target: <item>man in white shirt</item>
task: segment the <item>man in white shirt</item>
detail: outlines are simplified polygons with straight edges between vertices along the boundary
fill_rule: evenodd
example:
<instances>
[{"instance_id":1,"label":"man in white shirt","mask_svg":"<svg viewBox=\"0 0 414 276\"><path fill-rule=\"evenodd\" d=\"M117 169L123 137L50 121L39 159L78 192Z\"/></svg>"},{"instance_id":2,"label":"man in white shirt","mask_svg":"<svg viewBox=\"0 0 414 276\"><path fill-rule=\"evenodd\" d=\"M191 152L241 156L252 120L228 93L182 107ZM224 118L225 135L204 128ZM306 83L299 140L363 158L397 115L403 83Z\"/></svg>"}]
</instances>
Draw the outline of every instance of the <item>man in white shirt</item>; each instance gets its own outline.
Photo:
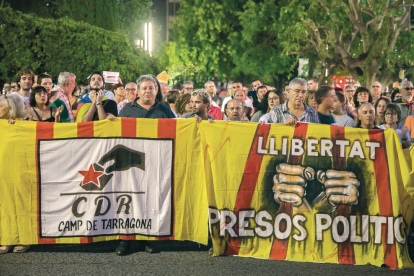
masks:
<instances>
[{"instance_id":1,"label":"man in white shirt","mask_svg":"<svg viewBox=\"0 0 414 276\"><path fill-rule=\"evenodd\" d=\"M133 101L136 99L137 95L137 87L136 83L132 82L128 82L125 88L126 92L126 99L122 101L117 105L118 113L119 114L124 106L128 103Z\"/></svg>"},{"instance_id":2,"label":"man in white shirt","mask_svg":"<svg viewBox=\"0 0 414 276\"><path fill-rule=\"evenodd\" d=\"M34 73L29 69L21 69L16 76L16 82L19 84L20 88L17 92L13 92L18 95L19 95L22 100L23 100L25 104L29 104L30 95L30 91L32 87L34 80Z\"/></svg>"},{"instance_id":3,"label":"man in white shirt","mask_svg":"<svg viewBox=\"0 0 414 276\"><path fill-rule=\"evenodd\" d=\"M237 92L235 91L242 90L244 93L242 82L240 81L234 81L233 84L233 95ZM224 99L222 106L222 112L225 112L225 106L229 101L233 99L232 97L226 97L228 98ZM246 105L246 106L251 108L252 110L253 108L253 104L250 98L246 98L244 102Z\"/></svg>"}]
</instances>

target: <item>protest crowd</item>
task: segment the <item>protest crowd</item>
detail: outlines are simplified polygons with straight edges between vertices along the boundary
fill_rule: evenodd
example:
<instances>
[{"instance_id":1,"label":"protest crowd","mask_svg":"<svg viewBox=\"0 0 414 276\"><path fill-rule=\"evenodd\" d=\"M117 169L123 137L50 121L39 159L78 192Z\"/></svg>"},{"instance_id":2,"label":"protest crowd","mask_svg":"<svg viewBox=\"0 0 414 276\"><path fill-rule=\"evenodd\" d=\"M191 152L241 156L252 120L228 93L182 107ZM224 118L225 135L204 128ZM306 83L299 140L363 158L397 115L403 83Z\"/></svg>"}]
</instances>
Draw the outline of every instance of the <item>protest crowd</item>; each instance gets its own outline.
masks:
<instances>
[{"instance_id":1,"label":"protest crowd","mask_svg":"<svg viewBox=\"0 0 414 276\"><path fill-rule=\"evenodd\" d=\"M151 75L142 75L134 82L127 82L119 78L117 84L105 86L104 77L100 72L93 72L88 78L88 85L84 87L77 84L75 74L63 71L56 80L46 73L35 75L30 69L23 69L16 74L16 79L9 83L5 83L0 100L0 119L6 119L11 125L18 121L30 121L63 123L84 122L103 120L114 120L118 117L164 119L195 119L198 123L205 119L211 123L218 120L246 123L294 125L299 122L371 129L393 129L398 134L403 149L410 148L414 139L414 117L413 84L405 78L388 93L378 81L372 83L370 87L362 87L357 81L345 86L345 92L340 87L320 86L317 78L304 79L296 77L284 86L284 91L269 86L256 79L249 85L236 80L228 82L226 87L217 87L213 81L207 81L203 88L196 89L192 81L174 85L170 90L168 86L168 75L161 73L158 77ZM13 252L25 252L29 245L1 245L0 253L6 253L13 248ZM123 255L128 248L128 241L122 241L116 250L117 254Z\"/></svg>"}]
</instances>

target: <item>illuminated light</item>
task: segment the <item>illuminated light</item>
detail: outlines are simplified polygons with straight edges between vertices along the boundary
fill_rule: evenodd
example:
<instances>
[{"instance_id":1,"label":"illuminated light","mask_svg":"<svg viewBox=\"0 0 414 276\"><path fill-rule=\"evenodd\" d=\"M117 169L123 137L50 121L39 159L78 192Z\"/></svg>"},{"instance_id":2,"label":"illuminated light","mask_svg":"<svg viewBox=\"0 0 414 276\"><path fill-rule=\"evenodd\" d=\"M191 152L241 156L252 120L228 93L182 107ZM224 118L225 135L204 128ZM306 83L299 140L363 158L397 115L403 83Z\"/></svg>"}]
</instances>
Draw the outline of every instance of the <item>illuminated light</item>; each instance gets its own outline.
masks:
<instances>
[{"instance_id":1,"label":"illuminated light","mask_svg":"<svg viewBox=\"0 0 414 276\"><path fill-rule=\"evenodd\" d=\"M151 57L152 55L152 23L149 23L149 31L148 29L149 35L149 45L148 50L150 54Z\"/></svg>"},{"instance_id":2,"label":"illuminated light","mask_svg":"<svg viewBox=\"0 0 414 276\"><path fill-rule=\"evenodd\" d=\"M143 49L148 50L148 32L147 23L145 23L145 48Z\"/></svg>"},{"instance_id":3,"label":"illuminated light","mask_svg":"<svg viewBox=\"0 0 414 276\"><path fill-rule=\"evenodd\" d=\"M331 79L336 79L336 75L335 75L331 77L333 78Z\"/></svg>"}]
</instances>

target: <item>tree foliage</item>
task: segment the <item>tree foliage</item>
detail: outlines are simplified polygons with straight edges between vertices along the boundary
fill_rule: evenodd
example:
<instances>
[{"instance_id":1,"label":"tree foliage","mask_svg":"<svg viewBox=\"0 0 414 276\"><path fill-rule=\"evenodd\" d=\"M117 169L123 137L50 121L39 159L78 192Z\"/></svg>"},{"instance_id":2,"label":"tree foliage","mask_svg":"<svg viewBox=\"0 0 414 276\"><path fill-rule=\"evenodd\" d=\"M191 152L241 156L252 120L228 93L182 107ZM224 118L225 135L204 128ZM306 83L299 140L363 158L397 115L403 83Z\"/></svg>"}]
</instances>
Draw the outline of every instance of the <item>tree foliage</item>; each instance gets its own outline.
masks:
<instances>
[{"instance_id":1,"label":"tree foliage","mask_svg":"<svg viewBox=\"0 0 414 276\"><path fill-rule=\"evenodd\" d=\"M314 71L324 73L326 69L331 72L345 71L355 79L368 83L378 80L384 84L388 84L398 79L399 70L405 69L408 74L413 67L414 52L414 33L408 28L409 10L414 0L405 1L373 0L362 1L358 0L266 0L260 1L252 0L230 1L196 0L181 0L180 16L175 25L176 41L174 53L176 57L170 59L170 67L172 61L184 64L193 64L205 68L210 77L216 72L221 78L227 79L231 77L248 75L258 77L279 79L287 76L292 77L299 57L310 58L309 72L311 76Z\"/></svg>"},{"instance_id":2,"label":"tree foliage","mask_svg":"<svg viewBox=\"0 0 414 276\"><path fill-rule=\"evenodd\" d=\"M354 79L358 79L370 85L375 79L386 85L398 79L398 73L400 69L411 67L414 60L414 49L412 45L414 41L414 33L410 30L408 21L413 0L407 1L399 0L393 1L385 0L367 1L351 0L347 1L343 0L288 0L282 1L281 18L280 22L284 22L280 36L285 38L284 51L290 54L306 56L320 61L319 66L320 71L329 70L336 66L346 70Z\"/></svg>"},{"instance_id":3,"label":"tree foliage","mask_svg":"<svg viewBox=\"0 0 414 276\"><path fill-rule=\"evenodd\" d=\"M144 39L144 23L150 21L151 17L151 13L150 9L152 4L152 0L39 0L35 1L31 0L5 0L4 4L9 6L14 9L26 13L35 13L40 17L58 19L65 17L78 21L82 21L102 28L107 30L118 31L124 34L129 38L131 43L136 43L137 39Z\"/></svg>"},{"instance_id":4,"label":"tree foliage","mask_svg":"<svg viewBox=\"0 0 414 276\"><path fill-rule=\"evenodd\" d=\"M266 32L261 25L274 16L268 13L265 8L260 7L253 2L247 0L237 1L189 0L182 0L179 15L175 23L175 44L168 47L174 47L174 51L167 49L171 54L168 66L193 64L205 69L208 76L212 77L216 75L222 79L239 78L246 82L254 78L259 77L267 83L273 83L286 79L288 75L297 64L297 57L288 57L282 53L277 41L272 42L265 36ZM275 4L269 5L270 9L278 8ZM263 16L258 17L256 12Z\"/></svg>"},{"instance_id":5,"label":"tree foliage","mask_svg":"<svg viewBox=\"0 0 414 276\"><path fill-rule=\"evenodd\" d=\"M58 19L66 16L77 21L82 21L109 30L114 31L118 29L117 16L117 0L39 0L35 1L31 0L6 0L5 3L14 9L26 13L34 13L41 17Z\"/></svg>"},{"instance_id":6,"label":"tree foliage","mask_svg":"<svg viewBox=\"0 0 414 276\"><path fill-rule=\"evenodd\" d=\"M142 50L131 46L126 36L118 33L105 30L84 22L79 22L66 18L62 18L57 20L40 18L33 14L25 14L14 11L10 8L0 8L0 77L4 80L9 80L22 68L29 68L38 73L47 72L56 78L60 72L67 71L76 73L78 81L85 80L92 71L115 71L120 72L122 78L132 80L143 74L155 74L159 72L157 61Z\"/></svg>"}]
</instances>

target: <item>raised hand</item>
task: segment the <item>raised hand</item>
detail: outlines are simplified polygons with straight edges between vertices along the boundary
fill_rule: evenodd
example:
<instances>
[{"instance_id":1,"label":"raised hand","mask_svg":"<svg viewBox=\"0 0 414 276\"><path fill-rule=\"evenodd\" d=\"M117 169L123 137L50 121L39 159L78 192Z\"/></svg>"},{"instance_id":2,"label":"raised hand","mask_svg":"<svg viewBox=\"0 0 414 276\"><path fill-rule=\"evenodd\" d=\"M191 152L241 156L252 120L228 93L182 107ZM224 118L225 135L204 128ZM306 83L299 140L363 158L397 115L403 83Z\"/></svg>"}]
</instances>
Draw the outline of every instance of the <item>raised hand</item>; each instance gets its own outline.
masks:
<instances>
[{"instance_id":1,"label":"raised hand","mask_svg":"<svg viewBox=\"0 0 414 276\"><path fill-rule=\"evenodd\" d=\"M64 109L63 106L60 106L57 110L55 114L55 122L60 122L61 120L61 118L60 117L63 110Z\"/></svg>"},{"instance_id":2,"label":"raised hand","mask_svg":"<svg viewBox=\"0 0 414 276\"><path fill-rule=\"evenodd\" d=\"M101 89L97 91L96 96L96 103L101 103L103 99L104 95L104 93L102 89Z\"/></svg>"}]
</instances>

